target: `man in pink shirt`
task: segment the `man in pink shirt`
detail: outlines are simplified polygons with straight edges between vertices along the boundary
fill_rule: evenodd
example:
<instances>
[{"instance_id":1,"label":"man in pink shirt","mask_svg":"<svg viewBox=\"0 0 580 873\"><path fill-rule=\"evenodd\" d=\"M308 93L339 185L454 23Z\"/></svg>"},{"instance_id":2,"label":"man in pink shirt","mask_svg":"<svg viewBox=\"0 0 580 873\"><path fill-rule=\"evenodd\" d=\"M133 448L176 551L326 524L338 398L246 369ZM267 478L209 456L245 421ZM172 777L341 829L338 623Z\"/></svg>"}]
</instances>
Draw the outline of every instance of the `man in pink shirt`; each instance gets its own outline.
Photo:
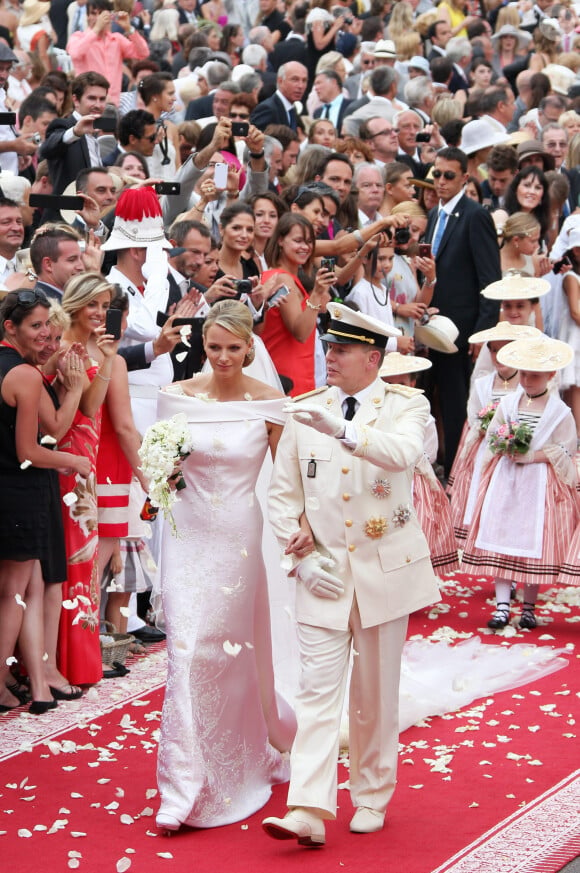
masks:
<instances>
[{"instance_id":1,"label":"man in pink shirt","mask_svg":"<svg viewBox=\"0 0 580 873\"><path fill-rule=\"evenodd\" d=\"M131 23L129 13L123 12L113 13L112 3L107 0L89 0L87 7L87 31L78 31L72 34L67 45L67 51L73 62L76 76L91 71L98 71L105 75L110 83L109 102L118 105L121 91L123 61L128 58L143 60L149 56L149 48L144 38L137 33ZM113 19L124 30L124 34L110 32Z\"/></svg>"}]
</instances>

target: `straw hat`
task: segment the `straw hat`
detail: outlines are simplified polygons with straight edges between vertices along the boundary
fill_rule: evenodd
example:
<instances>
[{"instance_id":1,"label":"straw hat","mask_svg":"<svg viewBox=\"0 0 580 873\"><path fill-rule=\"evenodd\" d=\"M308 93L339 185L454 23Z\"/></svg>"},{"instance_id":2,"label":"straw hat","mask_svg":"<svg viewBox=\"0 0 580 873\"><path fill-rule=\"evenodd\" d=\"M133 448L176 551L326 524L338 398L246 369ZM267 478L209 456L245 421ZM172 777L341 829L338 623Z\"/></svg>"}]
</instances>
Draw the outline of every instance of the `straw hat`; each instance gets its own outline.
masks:
<instances>
[{"instance_id":1,"label":"straw hat","mask_svg":"<svg viewBox=\"0 0 580 873\"><path fill-rule=\"evenodd\" d=\"M546 152L541 142L529 139L517 145L517 151L518 165L520 168L524 159L534 156L541 156L543 161L543 169L545 173L548 170L553 170L555 166L554 159L552 155Z\"/></svg>"},{"instance_id":2,"label":"straw hat","mask_svg":"<svg viewBox=\"0 0 580 873\"><path fill-rule=\"evenodd\" d=\"M48 15L51 6L51 2L39 2L39 0L24 0L22 7L22 15L19 21L19 26L22 27L38 23L44 16Z\"/></svg>"},{"instance_id":3,"label":"straw hat","mask_svg":"<svg viewBox=\"0 0 580 873\"><path fill-rule=\"evenodd\" d=\"M395 44L392 40L383 39L378 41L374 50L373 55L376 58L397 58L398 56L396 49Z\"/></svg>"},{"instance_id":4,"label":"straw hat","mask_svg":"<svg viewBox=\"0 0 580 873\"><path fill-rule=\"evenodd\" d=\"M504 341L509 342L524 339L530 339L540 337L542 334L540 330L534 327L526 325L514 325L507 321L501 321L492 328L479 331L469 337L469 343L478 344L497 341Z\"/></svg>"},{"instance_id":5,"label":"straw hat","mask_svg":"<svg viewBox=\"0 0 580 873\"><path fill-rule=\"evenodd\" d=\"M163 249L172 249L171 245L165 237L162 212L158 197L152 187L142 187L134 189L126 189L121 195L116 206L114 225L110 236L106 242L101 248L102 251L111 251L137 247L145 248L153 244L160 244Z\"/></svg>"},{"instance_id":6,"label":"straw hat","mask_svg":"<svg viewBox=\"0 0 580 873\"><path fill-rule=\"evenodd\" d=\"M520 340L510 343L498 352L497 359L500 364L520 370L536 372L549 372L561 370L570 364L574 359L574 351L567 343L547 337L542 337L538 339Z\"/></svg>"},{"instance_id":7,"label":"straw hat","mask_svg":"<svg viewBox=\"0 0 580 873\"><path fill-rule=\"evenodd\" d=\"M491 41L497 51L499 47L499 42L502 37L511 36L515 36L518 41L518 49L524 49L528 46L532 39L531 34L521 30L510 24L506 24L501 27L501 29L491 37Z\"/></svg>"},{"instance_id":8,"label":"straw hat","mask_svg":"<svg viewBox=\"0 0 580 873\"><path fill-rule=\"evenodd\" d=\"M428 358L402 354L398 352L392 352L386 354L384 361L379 372L379 377L384 378L423 371L432 367L432 363Z\"/></svg>"},{"instance_id":9,"label":"straw hat","mask_svg":"<svg viewBox=\"0 0 580 873\"><path fill-rule=\"evenodd\" d=\"M497 300L512 300L531 299L543 296L549 292L551 287L548 281L543 279L524 276L517 274L510 274L484 288L481 293L486 299Z\"/></svg>"},{"instance_id":10,"label":"straw hat","mask_svg":"<svg viewBox=\"0 0 580 873\"><path fill-rule=\"evenodd\" d=\"M505 144L508 140L508 135L494 128L484 119L479 119L468 122L462 129L460 149L468 155L472 154L482 149L492 147L501 144Z\"/></svg>"},{"instance_id":11,"label":"straw hat","mask_svg":"<svg viewBox=\"0 0 580 873\"><path fill-rule=\"evenodd\" d=\"M449 354L459 351L454 341L458 338L459 331L457 327L448 317L440 315L433 315L426 324L416 323L414 331L415 339L421 344L433 350Z\"/></svg>"},{"instance_id":12,"label":"straw hat","mask_svg":"<svg viewBox=\"0 0 580 873\"><path fill-rule=\"evenodd\" d=\"M574 71L564 65L552 63L542 69L542 73L548 77L552 90L560 95L567 96L571 86L576 80L576 75Z\"/></svg>"},{"instance_id":13,"label":"straw hat","mask_svg":"<svg viewBox=\"0 0 580 873\"><path fill-rule=\"evenodd\" d=\"M539 24L539 29L541 33L548 41L559 42L562 36L562 31L556 18L544 18Z\"/></svg>"},{"instance_id":14,"label":"straw hat","mask_svg":"<svg viewBox=\"0 0 580 873\"><path fill-rule=\"evenodd\" d=\"M415 178L411 179L412 186L423 188L427 188L434 191L434 180L433 176L434 166L432 166L427 173L424 179Z\"/></svg>"}]
</instances>

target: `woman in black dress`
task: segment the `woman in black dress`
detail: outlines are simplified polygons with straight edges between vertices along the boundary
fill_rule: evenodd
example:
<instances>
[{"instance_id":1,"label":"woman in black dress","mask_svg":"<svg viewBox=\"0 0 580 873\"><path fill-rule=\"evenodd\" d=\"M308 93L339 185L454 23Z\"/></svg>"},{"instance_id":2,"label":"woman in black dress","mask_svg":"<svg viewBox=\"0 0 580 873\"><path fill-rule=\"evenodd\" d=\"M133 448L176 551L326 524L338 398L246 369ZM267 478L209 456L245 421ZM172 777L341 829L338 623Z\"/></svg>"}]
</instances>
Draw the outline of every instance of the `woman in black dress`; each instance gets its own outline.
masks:
<instances>
[{"instance_id":1,"label":"woman in black dress","mask_svg":"<svg viewBox=\"0 0 580 873\"><path fill-rule=\"evenodd\" d=\"M20 701L6 686L11 658L18 640L29 673L32 697L31 712L39 715L56 706L43 671L44 640L43 635L43 576L48 581L62 581L67 577L61 517L50 510L50 468L73 470L83 476L89 475L90 465L84 457L46 449L39 441L39 404L44 389L42 376L35 366L49 336L49 301L42 292L23 289L8 293L0 307L0 488L3 497L0 503L0 712L19 706Z\"/></svg>"}]
</instances>

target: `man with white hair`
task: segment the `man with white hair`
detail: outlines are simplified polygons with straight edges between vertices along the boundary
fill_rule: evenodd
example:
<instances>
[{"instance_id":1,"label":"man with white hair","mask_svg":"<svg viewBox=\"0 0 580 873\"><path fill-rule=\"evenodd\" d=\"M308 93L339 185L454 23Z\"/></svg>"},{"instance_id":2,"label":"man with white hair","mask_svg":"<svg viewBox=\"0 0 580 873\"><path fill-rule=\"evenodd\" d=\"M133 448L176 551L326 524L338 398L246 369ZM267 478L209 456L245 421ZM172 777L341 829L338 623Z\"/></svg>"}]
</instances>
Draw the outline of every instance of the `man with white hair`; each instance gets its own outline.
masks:
<instances>
[{"instance_id":1,"label":"man with white hair","mask_svg":"<svg viewBox=\"0 0 580 873\"><path fill-rule=\"evenodd\" d=\"M361 162L355 166L353 182L358 191L358 219L359 227L364 227L380 219L378 211L382 203L385 191L385 186L382 169L373 163Z\"/></svg>"},{"instance_id":2,"label":"man with white hair","mask_svg":"<svg viewBox=\"0 0 580 873\"><path fill-rule=\"evenodd\" d=\"M447 57L453 62L453 73L447 89L453 94L460 90L468 90L470 86L467 71L471 63L472 55L472 48L469 40L463 37L452 37L448 42L446 48Z\"/></svg>"},{"instance_id":3,"label":"man with white hair","mask_svg":"<svg viewBox=\"0 0 580 873\"><path fill-rule=\"evenodd\" d=\"M249 31L249 40L250 44L255 44L260 46L269 54L274 50L274 42L272 32L265 26L256 26Z\"/></svg>"},{"instance_id":4,"label":"man with white hair","mask_svg":"<svg viewBox=\"0 0 580 873\"><path fill-rule=\"evenodd\" d=\"M435 94L432 82L430 76L421 76L410 79L405 86L404 93L405 99L409 106L422 120L426 124L431 124L431 115L435 101Z\"/></svg>"},{"instance_id":5,"label":"man with white hair","mask_svg":"<svg viewBox=\"0 0 580 873\"><path fill-rule=\"evenodd\" d=\"M378 60L374 57L375 42L363 41L360 46L360 50L355 62L355 71L345 79L344 86L348 92L350 98L354 100L361 98L364 95L361 88L363 76L374 69Z\"/></svg>"},{"instance_id":6,"label":"man with white hair","mask_svg":"<svg viewBox=\"0 0 580 873\"><path fill-rule=\"evenodd\" d=\"M275 73L268 69L268 56L264 46L257 44L249 44L243 49L242 56L242 63L252 68L259 76L262 82L262 89L260 93L260 99L262 100L273 95L276 89L276 83L277 77Z\"/></svg>"},{"instance_id":7,"label":"man with white hair","mask_svg":"<svg viewBox=\"0 0 580 873\"><path fill-rule=\"evenodd\" d=\"M308 72L305 66L295 61L291 61L279 67L277 79L277 89L274 95L257 106L252 114L251 120L254 125L262 130L269 124L285 124L293 130L297 130L297 114L295 104L302 100L307 87L308 77Z\"/></svg>"}]
</instances>

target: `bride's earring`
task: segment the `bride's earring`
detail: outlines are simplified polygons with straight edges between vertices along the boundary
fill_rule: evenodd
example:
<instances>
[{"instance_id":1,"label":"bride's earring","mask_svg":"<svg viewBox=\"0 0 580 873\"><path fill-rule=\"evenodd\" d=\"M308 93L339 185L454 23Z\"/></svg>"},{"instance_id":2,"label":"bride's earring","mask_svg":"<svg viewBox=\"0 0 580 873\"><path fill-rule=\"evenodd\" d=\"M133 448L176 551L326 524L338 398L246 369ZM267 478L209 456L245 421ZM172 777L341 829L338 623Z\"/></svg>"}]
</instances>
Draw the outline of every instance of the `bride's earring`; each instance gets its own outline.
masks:
<instances>
[{"instance_id":1,"label":"bride's earring","mask_svg":"<svg viewBox=\"0 0 580 873\"><path fill-rule=\"evenodd\" d=\"M247 367L254 361L255 357L255 348L252 344L252 347L248 351L245 356L243 362L243 367Z\"/></svg>"}]
</instances>

